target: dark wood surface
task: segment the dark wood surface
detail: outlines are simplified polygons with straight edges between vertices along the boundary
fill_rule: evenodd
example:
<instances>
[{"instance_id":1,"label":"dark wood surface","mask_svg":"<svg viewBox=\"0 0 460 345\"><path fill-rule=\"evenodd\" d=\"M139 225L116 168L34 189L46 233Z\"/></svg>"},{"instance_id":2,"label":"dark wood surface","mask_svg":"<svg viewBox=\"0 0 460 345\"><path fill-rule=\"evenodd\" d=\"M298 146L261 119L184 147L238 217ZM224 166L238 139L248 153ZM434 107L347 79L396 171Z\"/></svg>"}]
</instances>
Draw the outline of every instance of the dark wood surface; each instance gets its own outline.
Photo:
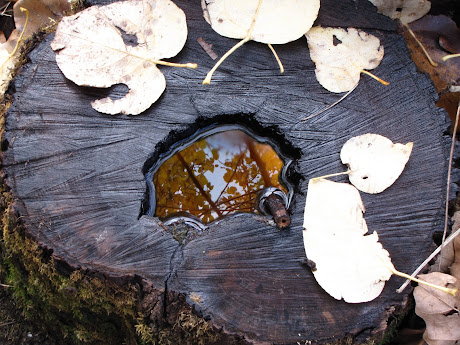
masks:
<instances>
[{"instance_id":1,"label":"dark wood surface","mask_svg":"<svg viewBox=\"0 0 460 345\"><path fill-rule=\"evenodd\" d=\"M378 195L362 195L366 210L365 218L371 231L377 231L385 248L389 251L397 269L410 273L430 253L432 233L441 229L447 165L444 132L446 126L444 112L434 106L436 94L428 77L417 72L402 37L397 33L393 22L378 14L368 1L323 0L317 24L363 28L380 38L385 48L385 57L375 73L391 83L386 87L363 75L356 90L337 106L307 121L301 119L331 104L342 96L327 92L316 81L305 38L276 48L286 70L282 76L267 46L250 42L235 52L216 72L211 85L203 86L202 81L213 62L196 42L202 36L220 56L236 42L216 34L203 19L199 1L175 1L188 17L189 38L182 52L173 61L199 63L197 70L160 67L167 80L166 91L156 104L137 117L103 115L90 108L90 101L108 92L79 86L64 78L56 64L54 52L50 48L52 33L30 54L30 61L21 70L14 83L13 102L7 114L4 136L4 169L22 218L30 234L60 258L72 265L95 269L114 275L136 274L151 282L157 290L186 293L188 301L217 327L255 342L268 343L327 342L352 334L357 342L385 328L387 319L394 309L404 305L407 294L394 293L403 280L392 277L378 299L368 303L350 304L333 299L319 287L310 271L300 263L305 256L301 235L308 178L344 170L339 157L340 148L349 137L370 132L384 135L397 142L414 141L413 152L404 172L392 187ZM149 165L174 143L210 124L237 123L248 127L258 134L272 137L294 162L288 176L297 188L291 208L292 224L288 230L280 231L261 216L242 214L227 217L180 245L156 218L139 217L146 189L144 174ZM111 94L123 92L116 87Z\"/></svg>"}]
</instances>

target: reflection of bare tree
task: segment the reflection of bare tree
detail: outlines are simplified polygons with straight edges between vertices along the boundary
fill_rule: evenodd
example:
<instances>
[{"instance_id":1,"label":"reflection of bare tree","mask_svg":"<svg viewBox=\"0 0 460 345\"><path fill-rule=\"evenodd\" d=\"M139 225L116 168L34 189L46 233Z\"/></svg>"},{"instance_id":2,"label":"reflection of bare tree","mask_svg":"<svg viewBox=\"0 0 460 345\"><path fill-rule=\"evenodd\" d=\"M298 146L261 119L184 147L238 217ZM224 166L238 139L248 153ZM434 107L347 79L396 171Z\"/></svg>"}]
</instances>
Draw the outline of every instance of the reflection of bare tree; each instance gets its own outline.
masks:
<instances>
[{"instance_id":1,"label":"reflection of bare tree","mask_svg":"<svg viewBox=\"0 0 460 345\"><path fill-rule=\"evenodd\" d=\"M234 130L215 134L196 142L173 156L163 163L154 176L154 182L156 190L156 216L164 217L182 213L187 213L198 217L206 224L218 218L234 212L253 212L257 193L262 189L271 186L283 189L278 180L278 176L283 163L271 146L257 142L240 130Z\"/></svg>"}]
</instances>

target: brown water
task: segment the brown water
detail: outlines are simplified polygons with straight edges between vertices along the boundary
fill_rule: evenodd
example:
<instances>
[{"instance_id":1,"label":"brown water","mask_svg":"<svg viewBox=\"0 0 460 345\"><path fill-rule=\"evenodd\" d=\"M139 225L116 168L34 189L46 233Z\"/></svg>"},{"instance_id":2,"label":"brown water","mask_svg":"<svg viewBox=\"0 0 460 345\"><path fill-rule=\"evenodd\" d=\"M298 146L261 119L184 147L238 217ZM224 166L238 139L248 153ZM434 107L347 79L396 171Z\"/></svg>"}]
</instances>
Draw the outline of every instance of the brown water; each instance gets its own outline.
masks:
<instances>
[{"instance_id":1,"label":"brown water","mask_svg":"<svg viewBox=\"0 0 460 345\"><path fill-rule=\"evenodd\" d=\"M285 191L279 180L279 176L283 166L283 162L273 148L268 144L258 142L246 133L240 130L228 130L208 136L179 151L164 162L155 173L153 178L156 194L156 202L155 215L161 218L174 216L193 215L206 224L232 213L241 212L257 212L255 208L258 192L267 187L275 187Z\"/></svg>"}]
</instances>

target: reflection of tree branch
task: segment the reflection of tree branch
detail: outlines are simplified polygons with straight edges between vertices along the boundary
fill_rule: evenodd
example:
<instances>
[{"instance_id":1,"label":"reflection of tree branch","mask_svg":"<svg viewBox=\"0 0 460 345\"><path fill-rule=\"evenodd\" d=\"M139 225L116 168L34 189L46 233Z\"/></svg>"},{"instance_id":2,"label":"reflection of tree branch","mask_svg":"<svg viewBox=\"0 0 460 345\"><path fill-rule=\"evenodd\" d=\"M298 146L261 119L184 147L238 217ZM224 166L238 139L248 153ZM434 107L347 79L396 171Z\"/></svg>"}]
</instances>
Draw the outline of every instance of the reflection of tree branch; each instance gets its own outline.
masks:
<instances>
[{"instance_id":1,"label":"reflection of tree branch","mask_svg":"<svg viewBox=\"0 0 460 345\"><path fill-rule=\"evenodd\" d=\"M250 191L247 193L237 196L231 198L220 202L216 204L219 206L226 203L230 202L243 197L248 196L256 193L260 191L258 190L253 190L255 191Z\"/></svg>"},{"instance_id":2,"label":"reflection of tree branch","mask_svg":"<svg viewBox=\"0 0 460 345\"><path fill-rule=\"evenodd\" d=\"M240 153L236 165L233 169L232 174L225 186L222 190L217 199L216 198L216 203L217 203L225 191L228 187L230 183L231 182L232 182L234 175L235 174L243 156L243 152L240 151ZM226 165L224 164L223 164L224 166Z\"/></svg>"},{"instance_id":3,"label":"reflection of tree branch","mask_svg":"<svg viewBox=\"0 0 460 345\"><path fill-rule=\"evenodd\" d=\"M255 146L253 140L246 136L245 135L244 140L246 145L250 153L250 157L254 160L259 168L264 181L265 187L269 187L272 186L271 179L266 167L265 163L263 161L255 148Z\"/></svg>"},{"instance_id":4,"label":"reflection of tree branch","mask_svg":"<svg viewBox=\"0 0 460 345\"><path fill-rule=\"evenodd\" d=\"M187 171L191 179L202 195L207 201L213 210L220 216L222 216L222 213L210 197L204 190L199 181L198 181L190 167L179 152L177 152L176 155L183 166Z\"/></svg>"}]
</instances>

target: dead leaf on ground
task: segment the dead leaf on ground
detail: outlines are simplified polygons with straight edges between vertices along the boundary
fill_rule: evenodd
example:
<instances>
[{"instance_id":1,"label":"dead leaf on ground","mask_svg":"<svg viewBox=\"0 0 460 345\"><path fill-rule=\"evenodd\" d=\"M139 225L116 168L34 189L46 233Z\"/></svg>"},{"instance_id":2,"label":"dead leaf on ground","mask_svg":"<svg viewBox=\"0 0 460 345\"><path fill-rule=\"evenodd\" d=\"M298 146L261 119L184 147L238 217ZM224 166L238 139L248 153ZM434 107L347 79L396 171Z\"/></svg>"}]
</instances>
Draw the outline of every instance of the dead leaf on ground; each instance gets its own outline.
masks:
<instances>
[{"instance_id":1,"label":"dead leaf on ground","mask_svg":"<svg viewBox=\"0 0 460 345\"><path fill-rule=\"evenodd\" d=\"M426 324L426 330L423 336L424 340L430 345L454 345L456 341L460 341L460 316L459 312L460 304L460 297L458 293L454 296L449 295L432 288L419 285L414 289L414 296L416 303L416 314L423 318ZM460 288L460 236L457 236L442 249L442 256L438 255L436 262L432 265L428 274L418 276L422 279L431 283L444 286ZM452 218L454 222L452 228L452 232L457 231L460 227L460 212L456 212Z\"/></svg>"},{"instance_id":2,"label":"dead leaf on ground","mask_svg":"<svg viewBox=\"0 0 460 345\"><path fill-rule=\"evenodd\" d=\"M405 28L404 35L411 54L412 59L415 63L419 70L429 74L440 96L437 105L445 109L448 113L453 123L454 122L458 104L460 100L460 93L454 88L460 84L460 59L452 59L442 62L442 57L448 54L460 52L460 31L455 22L451 19L444 15L434 16L429 15L411 24L411 28L425 48L433 60L439 64L436 67L432 66L426 58L422 50Z\"/></svg>"},{"instance_id":3,"label":"dead leaf on ground","mask_svg":"<svg viewBox=\"0 0 460 345\"><path fill-rule=\"evenodd\" d=\"M308 259L314 262L316 269L312 271L318 283L328 294L339 300L343 298L347 303L358 303L370 301L379 296L384 287L385 283L391 276L393 267L389 254L378 241L377 232L364 236L367 232L367 226L363 216L364 207L358 190L350 184L333 182L325 179L312 179L309 183L304 218L304 227L303 236L305 249Z\"/></svg>"},{"instance_id":4,"label":"dead leaf on ground","mask_svg":"<svg viewBox=\"0 0 460 345\"><path fill-rule=\"evenodd\" d=\"M419 285L414 289L414 295L416 302L415 313L425 320L426 328L423 338L430 345L454 345L460 338L460 313L459 315L460 302L458 295L455 297L427 286ZM438 272L434 272L424 275L420 275L419 278L427 282L451 288L460 288L460 281L456 278L450 275Z\"/></svg>"},{"instance_id":5,"label":"dead leaf on ground","mask_svg":"<svg viewBox=\"0 0 460 345\"><path fill-rule=\"evenodd\" d=\"M345 29L339 28L331 28L315 27L306 32L311 58L316 66L315 72L318 82L329 91L334 92L345 92L353 89L359 81L361 73L366 73L367 70L376 68L380 63L384 55L384 49L378 38L363 31L352 28Z\"/></svg>"},{"instance_id":6,"label":"dead leaf on ground","mask_svg":"<svg viewBox=\"0 0 460 345\"><path fill-rule=\"evenodd\" d=\"M166 86L165 78L156 65L162 63L160 59L173 57L181 51L187 38L186 18L184 12L169 0L131 0L103 6L93 6L73 16L64 18L60 23L51 46L57 53L56 60L59 67L66 77L81 86L108 87L120 83L127 85L130 91L121 99L114 100L109 97L91 102L93 108L100 112L111 114L125 114L136 115L144 111L160 97ZM135 44L124 41L126 35L135 36Z\"/></svg>"},{"instance_id":7,"label":"dead leaf on ground","mask_svg":"<svg viewBox=\"0 0 460 345\"><path fill-rule=\"evenodd\" d=\"M60 20L70 9L70 3L66 0L20 0L15 3L13 8L14 14L14 20L16 29L14 29L6 42L0 44L0 94L3 95L10 80L13 71L17 63L15 60L19 51L17 48L19 40L24 41L33 35L32 34ZM27 9L27 12L22 9Z\"/></svg>"},{"instance_id":8,"label":"dead leaf on ground","mask_svg":"<svg viewBox=\"0 0 460 345\"><path fill-rule=\"evenodd\" d=\"M410 142L404 145L398 143L394 144L391 140L381 135L368 133L363 135L357 136L350 139L343 145L340 155L342 162L348 166L350 170L349 177L350 181L355 187L364 192L373 194L381 192L393 184L403 171L412 151L413 143Z\"/></svg>"},{"instance_id":9,"label":"dead leaf on ground","mask_svg":"<svg viewBox=\"0 0 460 345\"><path fill-rule=\"evenodd\" d=\"M426 0L368 0L378 8L378 12L383 14L393 19L399 19L403 24L407 24L412 22L422 17L430 11L431 5L430 1Z\"/></svg>"}]
</instances>

